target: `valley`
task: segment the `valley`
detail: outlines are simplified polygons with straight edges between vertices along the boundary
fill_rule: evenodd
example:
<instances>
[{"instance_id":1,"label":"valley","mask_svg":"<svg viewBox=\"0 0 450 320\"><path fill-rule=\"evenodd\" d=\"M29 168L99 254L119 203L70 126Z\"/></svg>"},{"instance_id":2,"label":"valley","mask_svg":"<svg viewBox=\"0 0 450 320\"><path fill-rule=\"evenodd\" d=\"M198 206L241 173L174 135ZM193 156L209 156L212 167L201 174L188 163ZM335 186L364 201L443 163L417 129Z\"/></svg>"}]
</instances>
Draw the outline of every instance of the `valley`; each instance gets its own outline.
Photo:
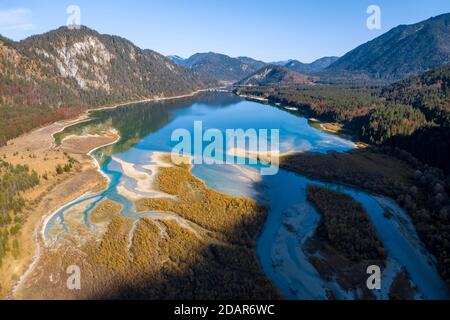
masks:
<instances>
[{"instance_id":1,"label":"valley","mask_svg":"<svg viewBox=\"0 0 450 320\"><path fill-rule=\"evenodd\" d=\"M276 279L283 274L283 266L291 258L271 257L266 264L266 256L270 251L265 243L265 234L278 224L269 221L280 214L288 231L296 225L294 212L307 213L309 205L298 201L295 195L301 187L290 188L292 192L283 196L271 194L277 190L277 184L287 184L286 173L275 176L276 180L255 177L252 167L245 170L220 166L214 169L206 165L195 165L189 174L190 166L174 167L162 152L171 148L160 147L161 141L167 141L171 129L180 125L189 128L191 119L185 108L193 103L190 108L200 108L209 115L202 120L220 125L217 119L228 119L221 124L224 128L234 121L232 117L216 116L216 112L234 114L233 108L247 109L250 116L256 109L265 108L271 115L271 126L278 126L273 121L275 116L293 129L299 125L299 118L277 108L254 103L242 102L231 94L221 93L203 93L195 97L190 97L126 106L94 112L92 120L69 126L60 140L62 149L72 156L75 144L90 141L85 149L77 148L78 152L88 152L99 129L104 127L104 135L114 128L122 139L113 144L107 145L93 153L109 182L101 187L87 184L83 195L69 194L73 202L68 201L56 211L41 212L41 217L49 214L39 227L34 239L39 245L39 255L14 290L12 297L34 299L72 299L113 298L128 299L141 298L160 299L180 297L195 299L212 295L220 299L235 297L273 298L280 297L279 290L284 297L306 299L331 297L344 298L344 291L332 283L313 281L325 288L324 295L308 295L301 286L290 282L287 288ZM124 140L130 127L113 119L133 121L135 113L158 114L162 108L178 115L179 120L166 125L164 120L160 129L143 121L143 136L130 145ZM317 151L327 147L326 139L331 139L344 150L351 148L352 144L309 127L306 120L301 121L303 129L297 131L300 136L289 148L298 148L303 140L302 135L307 132ZM65 289L65 269L72 264L81 265L84 274L82 285L85 290L79 292ZM217 274L217 262L233 269L222 268L220 279L240 279L233 291L218 291L206 284ZM277 290L264 280L262 269L275 282ZM416 277L412 279L423 290L427 290ZM186 267L193 274L190 278L183 274ZM258 208L255 201L270 209L269 213L262 207ZM185 292L175 290L181 282ZM154 179L148 181L145 173L154 175ZM284 209L279 208L274 199L283 203ZM147 250L160 249L149 256ZM265 225L257 244L255 239ZM435 294L430 291L420 291L425 295ZM250 281L245 286L242 282L243 277ZM118 158L124 151L130 155ZM228 280L224 288L232 288ZM132 132L139 132L139 127L134 127ZM206 106L197 102L208 101ZM266 194L267 187L274 190ZM233 268L233 261L240 263ZM225 100L229 106L223 109ZM192 255L184 258L184 252ZM298 253L304 252L299 245ZM294 289L295 295L287 294ZM230 197L221 192L232 193ZM107 121L102 127L99 122Z\"/></svg>"},{"instance_id":2,"label":"valley","mask_svg":"<svg viewBox=\"0 0 450 320\"><path fill-rule=\"evenodd\" d=\"M295 59L271 62L244 56L235 57L213 52L196 53L185 59L176 55L166 56L149 49L142 49L125 38L101 33L84 26L74 30L66 27L14 41L0 35L0 288L0 299L25 300L359 300L450 300L450 91L450 13L446 13L409 25L398 26L339 57L327 56L305 63ZM230 148L232 140L221 139L234 128L243 132L277 132L266 139L277 149L253 150L261 141L247 137L241 148ZM366 285L369 265L381 268L380 289L372 290ZM81 272L81 291L67 287L68 270L75 265ZM177 155L176 131L185 133L188 155ZM210 161L232 156L234 163ZM273 174L264 174L267 168L277 167ZM189 148L200 140L199 147Z\"/></svg>"}]
</instances>

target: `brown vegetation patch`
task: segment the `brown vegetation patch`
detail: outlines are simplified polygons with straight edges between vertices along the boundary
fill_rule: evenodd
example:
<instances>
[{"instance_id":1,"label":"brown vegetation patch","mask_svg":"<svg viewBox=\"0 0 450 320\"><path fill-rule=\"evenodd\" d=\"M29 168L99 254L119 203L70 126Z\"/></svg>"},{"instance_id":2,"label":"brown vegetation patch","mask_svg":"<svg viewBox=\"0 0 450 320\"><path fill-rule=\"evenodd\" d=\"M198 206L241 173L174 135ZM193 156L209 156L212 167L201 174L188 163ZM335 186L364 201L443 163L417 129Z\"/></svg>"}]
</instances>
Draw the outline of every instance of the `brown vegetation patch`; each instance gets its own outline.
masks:
<instances>
[{"instance_id":1,"label":"brown vegetation patch","mask_svg":"<svg viewBox=\"0 0 450 320\"><path fill-rule=\"evenodd\" d=\"M402 270L395 278L391 286L389 294L389 298L392 300L412 300L415 298L416 292L415 288L412 285L408 274L406 270Z\"/></svg>"},{"instance_id":2,"label":"brown vegetation patch","mask_svg":"<svg viewBox=\"0 0 450 320\"><path fill-rule=\"evenodd\" d=\"M180 166L166 167L160 168L156 181L157 187L163 192L176 196L177 200L167 199L146 199L138 201L137 205L138 211L149 211L147 210L173 212L186 219L195 223L208 230L219 233L225 236L227 241L238 244L253 246L255 238L259 231L264 221L267 214L267 209L258 205L255 201L248 198L238 198L217 192L206 187L204 183L192 175L189 170L190 166L185 164Z\"/></svg>"},{"instance_id":3,"label":"brown vegetation patch","mask_svg":"<svg viewBox=\"0 0 450 320\"><path fill-rule=\"evenodd\" d=\"M35 236L41 226L43 216L53 211L89 191L97 191L105 187L105 180L98 172L92 158L84 154L72 153L52 148L53 140L52 135L72 122L61 122L39 129L8 142L7 146L0 147L0 155L3 161L16 165L27 166L31 172L35 171L39 178L39 184L31 189L25 191L21 194L25 200L25 206L20 214L21 227L18 233L9 238L9 248L16 248L13 256L13 251L9 250L0 267L0 297L5 297L11 293L11 289L30 264L35 254ZM110 137L109 142L114 140ZM6 227L15 227L11 225Z\"/></svg>"},{"instance_id":4,"label":"brown vegetation patch","mask_svg":"<svg viewBox=\"0 0 450 320\"><path fill-rule=\"evenodd\" d=\"M190 165L163 167L159 173L159 186L176 195L177 199L170 203L157 199L142 200L139 205L142 210L171 211L190 221L187 226L169 215L153 219L145 217L135 220L119 216L120 206L107 200L99 204L92 214L90 221L98 231L98 226L103 226L104 231L80 240L77 234L64 234L64 242L56 246L46 247L38 264L16 293L16 298L46 299L269 299L280 298L279 294L261 270L253 246L254 240L260 229L267 210L258 206L253 200L234 198L214 192L189 173ZM81 291L66 289L67 267L74 264L80 266L82 274ZM222 205L228 206L228 210L223 210ZM53 282L47 281L50 274Z\"/></svg>"},{"instance_id":5,"label":"brown vegetation patch","mask_svg":"<svg viewBox=\"0 0 450 320\"><path fill-rule=\"evenodd\" d=\"M106 145L113 141L115 141L118 137L117 132L109 130L111 131L104 132L102 135L89 135L75 136L71 136L64 138L63 143L63 150L69 153L78 154L85 154L89 152L96 147Z\"/></svg>"},{"instance_id":6,"label":"brown vegetation patch","mask_svg":"<svg viewBox=\"0 0 450 320\"><path fill-rule=\"evenodd\" d=\"M309 185L307 191L307 198L314 204L321 216L320 222L315 234L306 246L311 255L310 260L320 274L329 279L335 279L344 289L351 290L361 289L363 293L362 298L367 298L371 296L367 290L365 284L367 276L366 272L367 266L375 264L381 266L385 264L386 253L382 243L379 239L363 207L351 197L345 194L315 185Z\"/></svg>"},{"instance_id":7,"label":"brown vegetation patch","mask_svg":"<svg viewBox=\"0 0 450 320\"><path fill-rule=\"evenodd\" d=\"M393 157L368 149L357 150L346 153L331 152L327 154L311 153L291 154L281 157L280 162L281 167L310 177L326 181L349 185L355 187L361 187L369 191L380 194L395 195L398 189L404 184L411 184L414 178L414 170L406 163Z\"/></svg>"}]
</instances>

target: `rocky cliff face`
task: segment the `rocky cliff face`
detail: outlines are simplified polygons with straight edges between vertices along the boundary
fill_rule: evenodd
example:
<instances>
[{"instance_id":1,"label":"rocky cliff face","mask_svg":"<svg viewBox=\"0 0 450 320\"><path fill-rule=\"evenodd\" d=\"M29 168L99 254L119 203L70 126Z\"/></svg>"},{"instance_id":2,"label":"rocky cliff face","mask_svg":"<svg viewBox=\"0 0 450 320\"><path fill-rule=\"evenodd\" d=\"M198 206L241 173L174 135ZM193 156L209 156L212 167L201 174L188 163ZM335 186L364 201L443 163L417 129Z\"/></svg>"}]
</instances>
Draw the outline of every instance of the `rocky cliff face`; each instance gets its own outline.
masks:
<instances>
[{"instance_id":1,"label":"rocky cliff face","mask_svg":"<svg viewBox=\"0 0 450 320\"><path fill-rule=\"evenodd\" d=\"M102 35L93 30L84 27L79 30L72 30L64 27L45 34L34 36L19 42L0 37L0 111L4 121L0 121L0 145L12 138L37 126L64 118L73 117L84 109L128 101L185 94L202 87L203 83L190 71L177 65L163 56L151 50L143 50L133 45L130 41L116 36Z\"/></svg>"},{"instance_id":2,"label":"rocky cliff face","mask_svg":"<svg viewBox=\"0 0 450 320\"><path fill-rule=\"evenodd\" d=\"M154 51L140 49L127 40L116 36L103 35L84 27L79 30L70 30L66 28L61 28L43 35L33 36L17 44L21 49L23 53L43 62L53 66L53 72L55 76L76 84L76 89L87 91L99 91L116 96L132 98L167 95L190 91L200 84L192 74Z\"/></svg>"}]
</instances>

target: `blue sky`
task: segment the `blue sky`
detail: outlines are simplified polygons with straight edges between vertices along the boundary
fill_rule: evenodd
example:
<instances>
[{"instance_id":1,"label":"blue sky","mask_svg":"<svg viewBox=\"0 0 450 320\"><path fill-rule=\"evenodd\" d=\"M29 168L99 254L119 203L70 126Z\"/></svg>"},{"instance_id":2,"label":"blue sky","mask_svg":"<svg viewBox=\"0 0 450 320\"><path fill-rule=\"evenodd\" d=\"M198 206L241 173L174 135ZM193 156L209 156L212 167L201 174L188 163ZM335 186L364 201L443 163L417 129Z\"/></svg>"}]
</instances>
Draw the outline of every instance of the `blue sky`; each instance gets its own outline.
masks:
<instances>
[{"instance_id":1,"label":"blue sky","mask_svg":"<svg viewBox=\"0 0 450 320\"><path fill-rule=\"evenodd\" d=\"M177 54L183 57L187 57L196 52L214 51L234 56L248 56L268 61L282 60L293 58L305 62L310 62L323 56L342 55L355 47L376 37L400 24L411 24L439 14L450 12L450 0L444 0L188 0L115 0L111 1L93 0L73 0L69 1L41 0L0 0L0 34L16 40L22 39L30 35L45 32L66 24L68 16L66 12L67 7L72 4L80 6L81 12L81 23L102 33L120 35L130 40L140 47L152 49L166 55ZM374 4L381 8L381 30L370 30L366 27L367 7Z\"/></svg>"}]
</instances>

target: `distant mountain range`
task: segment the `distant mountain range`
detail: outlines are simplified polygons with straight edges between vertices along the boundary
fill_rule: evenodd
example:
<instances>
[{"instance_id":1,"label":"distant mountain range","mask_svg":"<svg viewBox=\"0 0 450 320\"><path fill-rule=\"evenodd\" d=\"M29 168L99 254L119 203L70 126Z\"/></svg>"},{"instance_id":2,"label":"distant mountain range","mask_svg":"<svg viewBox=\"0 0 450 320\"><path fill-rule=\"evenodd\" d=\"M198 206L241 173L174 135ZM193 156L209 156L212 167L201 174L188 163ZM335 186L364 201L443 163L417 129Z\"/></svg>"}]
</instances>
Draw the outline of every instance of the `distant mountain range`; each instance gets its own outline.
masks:
<instances>
[{"instance_id":1,"label":"distant mountain range","mask_svg":"<svg viewBox=\"0 0 450 320\"><path fill-rule=\"evenodd\" d=\"M362 45L351 51L335 62L325 70L328 74L349 76L358 75L362 75L370 78L381 79L396 80L401 79L427 71L440 66L446 63L450 63L450 13L446 13L412 25L400 25L379 37Z\"/></svg>"},{"instance_id":2,"label":"distant mountain range","mask_svg":"<svg viewBox=\"0 0 450 320\"><path fill-rule=\"evenodd\" d=\"M205 81L216 81L220 83L233 83L251 75L266 66L271 65L283 66L293 71L305 74L314 74L323 70L336 61L339 57L325 57L317 60L311 63L304 63L293 59L268 63L247 57L240 57L234 58L221 54L211 52L207 53L199 53L195 54L188 59L184 59L176 55L166 57L177 64L185 67L191 70L198 76Z\"/></svg>"},{"instance_id":3,"label":"distant mountain range","mask_svg":"<svg viewBox=\"0 0 450 320\"><path fill-rule=\"evenodd\" d=\"M269 62L268 64L276 65L287 66L285 65L292 61L295 61L292 59L288 59L290 60L277 61Z\"/></svg>"},{"instance_id":4,"label":"distant mountain range","mask_svg":"<svg viewBox=\"0 0 450 320\"><path fill-rule=\"evenodd\" d=\"M309 76L298 73L287 68L279 65L267 65L261 69L244 79L236 83L235 85L240 86L260 86L281 85L304 84L313 84L312 80Z\"/></svg>"},{"instance_id":5,"label":"distant mountain range","mask_svg":"<svg viewBox=\"0 0 450 320\"><path fill-rule=\"evenodd\" d=\"M213 81L222 84L228 84L233 83L242 79L262 68L266 63L246 57L241 57L233 58L223 54L210 52L208 53L197 53L187 59L183 59L177 56L170 56L169 59L178 64L192 71L197 76L205 82L209 82Z\"/></svg>"},{"instance_id":6,"label":"distant mountain range","mask_svg":"<svg viewBox=\"0 0 450 320\"><path fill-rule=\"evenodd\" d=\"M314 74L325 80L335 79L334 82L345 81L375 80L392 81L400 80L433 69L450 62L450 14L446 13L412 25L401 25L347 53L342 57L324 57L311 63L305 63L295 60L277 61L269 64L274 65L280 65L297 72L305 74ZM175 56L170 57L173 61L192 70L203 79L213 79L217 81L228 82L238 81L252 74L268 64L251 58L232 58L224 55L212 53L194 54L190 59L184 60Z\"/></svg>"},{"instance_id":7,"label":"distant mountain range","mask_svg":"<svg viewBox=\"0 0 450 320\"><path fill-rule=\"evenodd\" d=\"M291 70L302 73L311 74L317 73L322 71L328 67L339 59L339 57L333 57L324 57L317 60L311 63L303 63L297 60L291 60L284 65L286 67Z\"/></svg>"}]
</instances>

